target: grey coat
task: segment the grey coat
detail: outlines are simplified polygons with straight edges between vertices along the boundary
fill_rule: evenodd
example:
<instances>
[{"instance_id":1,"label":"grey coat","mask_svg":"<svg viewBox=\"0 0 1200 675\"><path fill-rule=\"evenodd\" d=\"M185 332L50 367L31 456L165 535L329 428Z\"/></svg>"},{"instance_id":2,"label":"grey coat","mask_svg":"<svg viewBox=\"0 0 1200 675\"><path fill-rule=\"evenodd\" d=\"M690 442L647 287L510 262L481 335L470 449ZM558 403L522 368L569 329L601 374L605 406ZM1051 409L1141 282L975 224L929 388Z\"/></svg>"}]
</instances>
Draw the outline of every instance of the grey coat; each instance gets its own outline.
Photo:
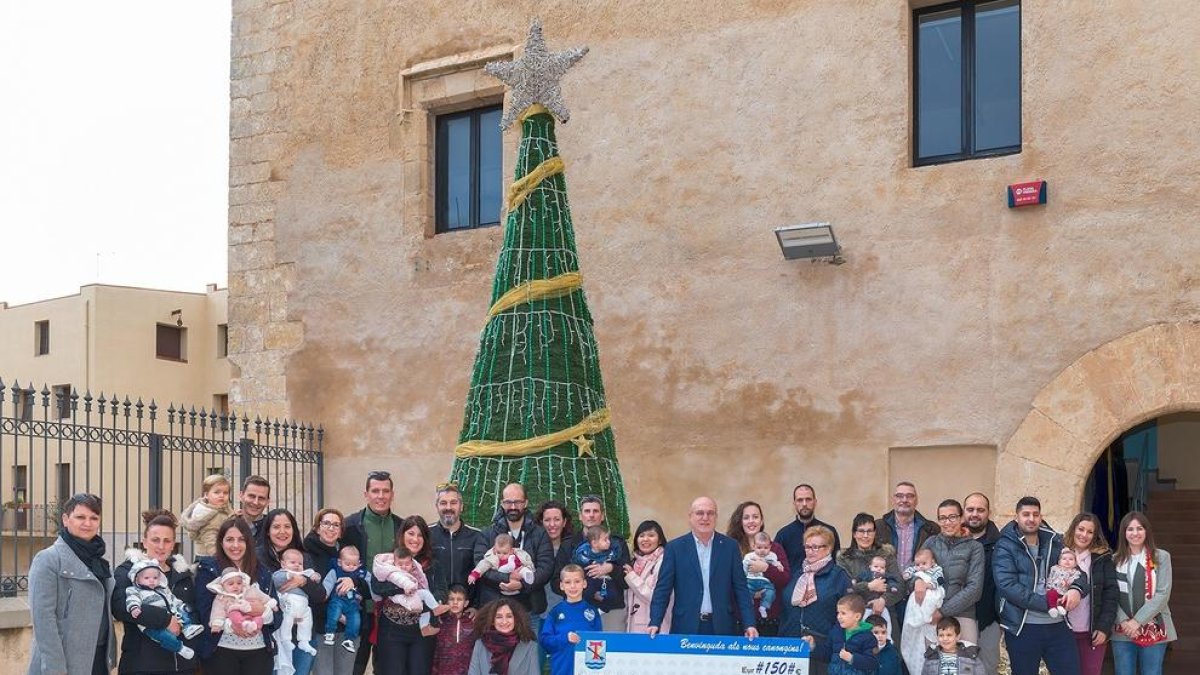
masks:
<instances>
[{"instance_id":1,"label":"grey coat","mask_svg":"<svg viewBox=\"0 0 1200 675\"><path fill-rule=\"evenodd\" d=\"M941 534L927 538L924 547L932 551L943 570L945 578L945 595L941 609L941 615L974 619L976 604L982 596L985 578L986 553L981 543L970 536L953 537Z\"/></svg>"},{"instance_id":2,"label":"grey coat","mask_svg":"<svg viewBox=\"0 0 1200 675\"><path fill-rule=\"evenodd\" d=\"M509 675L539 675L542 671L539 663L538 644L535 640L527 642L517 642L510 660L508 671ZM475 643L469 668L468 675L491 675L491 657L482 639Z\"/></svg>"},{"instance_id":3,"label":"grey coat","mask_svg":"<svg viewBox=\"0 0 1200 675\"><path fill-rule=\"evenodd\" d=\"M1162 618L1168 641L1177 641L1178 637L1168 605L1171 593L1172 581L1172 568L1170 554L1162 549L1156 549L1155 559L1157 585L1151 598L1144 601L1145 577L1144 568L1139 568L1134 580L1128 584L1131 588L1128 594L1118 593L1116 623L1119 624L1132 616L1141 624L1146 624L1157 616ZM1110 636L1112 641L1130 641L1129 637L1114 630ZM1141 594L1136 600L1130 596L1134 593ZM1119 580L1123 574L1118 567L1117 575ZM1139 608L1134 602L1143 602Z\"/></svg>"},{"instance_id":4,"label":"grey coat","mask_svg":"<svg viewBox=\"0 0 1200 675\"><path fill-rule=\"evenodd\" d=\"M108 607L114 583L111 577L102 582L82 562L62 539L56 539L53 545L37 553L34 557L29 570L29 601L34 632L28 675L48 675L66 673L70 675L91 675L102 622L106 623L108 652L107 666L110 671L115 665L116 640Z\"/></svg>"}]
</instances>

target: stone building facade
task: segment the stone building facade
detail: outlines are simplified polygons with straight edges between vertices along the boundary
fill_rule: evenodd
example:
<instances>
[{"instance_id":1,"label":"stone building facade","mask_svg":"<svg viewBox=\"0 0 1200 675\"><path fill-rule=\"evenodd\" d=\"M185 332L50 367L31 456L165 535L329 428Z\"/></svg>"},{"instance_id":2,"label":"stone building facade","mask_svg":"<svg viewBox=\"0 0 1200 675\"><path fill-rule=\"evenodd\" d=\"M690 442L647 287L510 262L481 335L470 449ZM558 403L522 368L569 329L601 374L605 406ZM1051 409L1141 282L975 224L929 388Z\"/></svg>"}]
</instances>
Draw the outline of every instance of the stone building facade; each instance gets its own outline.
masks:
<instances>
[{"instance_id":1,"label":"stone building facade","mask_svg":"<svg viewBox=\"0 0 1200 675\"><path fill-rule=\"evenodd\" d=\"M977 488L998 496L1002 514L1024 491L1042 495L1055 523L1077 509L1088 470L1102 449L1128 427L1163 414L1200 409L1200 240L1194 236L1200 179L1200 65L1191 48L1200 29L1200 5L1168 0L1154 5L1031 0L1020 3L1020 149L1013 154L923 166L914 161L914 12L936 3L899 0L868 2L556 2L393 3L233 0L229 330L234 402L274 413L325 422L328 502L357 504L361 478L371 467L400 470L399 510L428 512L433 483L448 474L502 228L434 234L435 117L500 100L504 92L480 67L518 51L530 18L540 15L552 50L587 43L592 51L563 81L572 121L559 129L586 288L594 315L618 447L634 519L657 516L679 533L690 496L712 492L727 513L740 499L760 499L773 529L790 518L790 489L800 481L817 485L821 516L844 528L857 509L885 510L893 481L911 477L921 486L924 505ZM784 261L771 229L811 221L831 222L843 247L844 265ZM1046 179L1047 205L1008 209L1006 185ZM516 132L507 133L504 175L510 176Z\"/></svg>"}]
</instances>

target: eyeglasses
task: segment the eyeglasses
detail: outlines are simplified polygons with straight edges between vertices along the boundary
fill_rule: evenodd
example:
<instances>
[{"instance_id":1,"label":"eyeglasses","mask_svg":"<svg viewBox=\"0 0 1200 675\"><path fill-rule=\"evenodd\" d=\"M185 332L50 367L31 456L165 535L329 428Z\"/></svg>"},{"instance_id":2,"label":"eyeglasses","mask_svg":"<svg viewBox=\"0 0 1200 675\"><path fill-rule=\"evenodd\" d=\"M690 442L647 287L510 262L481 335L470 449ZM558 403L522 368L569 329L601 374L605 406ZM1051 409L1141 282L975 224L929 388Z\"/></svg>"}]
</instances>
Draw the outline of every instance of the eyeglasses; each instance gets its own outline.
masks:
<instances>
[{"instance_id":1,"label":"eyeglasses","mask_svg":"<svg viewBox=\"0 0 1200 675\"><path fill-rule=\"evenodd\" d=\"M514 500L511 499L501 500L501 505L507 508L519 506L525 503L526 499Z\"/></svg>"},{"instance_id":2,"label":"eyeglasses","mask_svg":"<svg viewBox=\"0 0 1200 675\"><path fill-rule=\"evenodd\" d=\"M386 471L376 470L377 471L372 471L367 474L368 480L390 480L391 476L390 472Z\"/></svg>"},{"instance_id":3,"label":"eyeglasses","mask_svg":"<svg viewBox=\"0 0 1200 675\"><path fill-rule=\"evenodd\" d=\"M961 514L953 514L951 515L938 515L936 519L940 522L952 522L961 519Z\"/></svg>"},{"instance_id":4,"label":"eyeglasses","mask_svg":"<svg viewBox=\"0 0 1200 675\"><path fill-rule=\"evenodd\" d=\"M898 500L912 500L917 498L916 493L894 493L894 498Z\"/></svg>"},{"instance_id":5,"label":"eyeglasses","mask_svg":"<svg viewBox=\"0 0 1200 675\"><path fill-rule=\"evenodd\" d=\"M319 523L321 527L329 529L337 529L341 527L341 523L337 521L331 521L323 520Z\"/></svg>"},{"instance_id":6,"label":"eyeglasses","mask_svg":"<svg viewBox=\"0 0 1200 675\"><path fill-rule=\"evenodd\" d=\"M874 528L859 528L853 531L857 534L874 534L877 530Z\"/></svg>"},{"instance_id":7,"label":"eyeglasses","mask_svg":"<svg viewBox=\"0 0 1200 675\"><path fill-rule=\"evenodd\" d=\"M813 551L817 551L822 550L830 546L827 544L819 544L817 545L805 545L804 548L806 550Z\"/></svg>"}]
</instances>

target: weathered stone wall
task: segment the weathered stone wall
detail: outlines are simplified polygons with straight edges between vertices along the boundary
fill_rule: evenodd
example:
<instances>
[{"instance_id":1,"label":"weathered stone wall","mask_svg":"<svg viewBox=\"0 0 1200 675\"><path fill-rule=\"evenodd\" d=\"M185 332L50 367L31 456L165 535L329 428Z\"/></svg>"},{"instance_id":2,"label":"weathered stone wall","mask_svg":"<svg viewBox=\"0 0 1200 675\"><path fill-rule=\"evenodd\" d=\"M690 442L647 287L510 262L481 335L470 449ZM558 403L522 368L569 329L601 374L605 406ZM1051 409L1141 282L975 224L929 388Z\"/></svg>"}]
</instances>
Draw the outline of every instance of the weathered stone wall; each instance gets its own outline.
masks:
<instances>
[{"instance_id":1,"label":"weathered stone wall","mask_svg":"<svg viewBox=\"0 0 1200 675\"><path fill-rule=\"evenodd\" d=\"M1196 237L1200 66L1191 47L1200 31L1200 5L1164 0L1151 12L1134 3L1026 2L1022 12L1023 152L1014 156L920 168L911 167L911 5L907 2L753 2L718 9L708 2L326 2L235 0L231 128L230 333L237 402L324 422L328 430L327 501L356 504L367 468L401 470L398 510L428 512L429 490L448 471L501 234L498 228L433 237L428 217L430 114L495 94L469 71L441 65L520 44L531 16L542 16L551 49L588 43L592 51L563 82L573 120L558 130L585 274L633 517L658 516L677 534L690 496L713 492L726 514L740 498L762 500L772 529L785 522L793 483L813 482L821 497L820 513L844 529L856 509L884 509L890 481L906 476L923 485L924 504L969 490L950 467L927 467L921 475L889 476L889 448L996 447L1000 457L1041 389L1086 352L1152 324L1200 319ZM837 267L782 260L771 228L819 219L834 223L848 262ZM1033 178L1050 181L1049 205L1007 210L1004 185ZM1071 510L1077 491L1044 495L1053 511Z\"/></svg>"}]
</instances>

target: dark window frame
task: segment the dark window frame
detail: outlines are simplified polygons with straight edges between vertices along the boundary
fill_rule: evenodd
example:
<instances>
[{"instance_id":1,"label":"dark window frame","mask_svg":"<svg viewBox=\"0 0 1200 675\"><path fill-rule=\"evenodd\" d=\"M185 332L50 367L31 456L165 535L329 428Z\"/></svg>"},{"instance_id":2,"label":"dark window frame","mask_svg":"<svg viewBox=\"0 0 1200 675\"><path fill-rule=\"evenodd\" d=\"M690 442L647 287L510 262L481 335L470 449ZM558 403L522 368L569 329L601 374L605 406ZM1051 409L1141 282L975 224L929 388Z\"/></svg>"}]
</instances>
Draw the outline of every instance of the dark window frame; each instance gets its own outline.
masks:
<instances>
[{"instance_id":1,"label":"dark window frame","mask_svg":"<svg viewBox=\"0 0 1200 675\"><path fill-rule=\"evenodd\" d=\"M216 341L217 359L227 358L228 354L228 323L217 324L217 334Z\"/></svg>"},{"instance_id":2,"label":"dark window frame","mask_svg":"<svg viewBox=\"0 0 1200 675\"><path fill-rule=\"evenodd\" d=\"M187 363L187 327L163 323L156 323L156 347L155 354L157 359L162 360L181 363ZM178 356L171 355L163 350L162 346L163 329L175 332L178 336Z\"/></svg>"},{"instance_id":3,"label":"dark window frame","mask_svg":"<svg viewBox=\"0 0 1200 675\"><path fill-rule=\"evenodd\" d=\"M498 213L495 221L481 222L480 193L480 157L481 117L485 114L502 110L502 105L496 104L487 105L462 111L437 115L434 122L435 161L434 165L435 181L435 234L440 234L473 230L488 227L499 226L502 220ZM468 223L465 227L448 227L449 203L449 173L447 167L448 161L447 122L464 118L470 119L470 201Z\"/></svg>"},{"instance_id":4,"label":"dark window frame","mask_svg":"<svg viewBox=\"0 0 1200 675\"><path fill-rule=\"evenodd\" d=\"M1018 154L1022 151L1023 127L1023 93L1020 85L1017 90L1018 104L1017 126L1019 142L1015 145L975 151L974 100L976 74L975 61L975 10L977 5L992 0L955 0L950 2L914 9L912 15L913 46L912 53L913 84L912 89L913 122L912 127L912 154L914 167L927 166L983 158ZM962 42L962 96L961 137L960 148L966 148L963 152L925 157L920 157L920 62L920 20L923 15L955 9L960 11ZM1020 24L1022 14L1020 0L1018 0L1018 46L1017 59L1018 79L1022 82L1023 68L1022 32Z\"/></svg>"},{"instance_id":5,"label":"dark window frame","mask_svg":"<svg viewBox=\"0 0 1200 675\"><path fill-rule=\"evenodd\" d=\"M35 357L40 356L49 355L51 351L50 320L40 320L35 322Z\"/></svg>"},{"instance_id":6,"label":"dark window frame","mask_svg":"<svg viewBox=\"0 0 1200 675\"><path fill-rule=\"evenodd\" d=\"M56 419L60 420L71 418L71 403L72 385L68 384L61 384L52 386L51 403L51 408Z\"/></svg>"}]
</instances>

